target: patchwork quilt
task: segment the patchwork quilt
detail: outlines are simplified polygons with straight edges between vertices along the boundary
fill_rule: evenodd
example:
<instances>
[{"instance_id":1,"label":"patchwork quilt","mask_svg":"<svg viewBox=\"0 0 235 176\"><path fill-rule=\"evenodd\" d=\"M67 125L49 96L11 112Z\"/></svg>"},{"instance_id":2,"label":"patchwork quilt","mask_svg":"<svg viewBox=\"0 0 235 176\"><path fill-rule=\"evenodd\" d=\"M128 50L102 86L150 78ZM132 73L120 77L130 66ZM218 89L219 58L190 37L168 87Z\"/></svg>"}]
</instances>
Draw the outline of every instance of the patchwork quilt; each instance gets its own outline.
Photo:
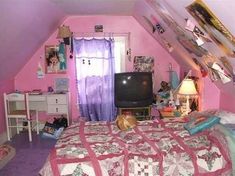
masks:
<instances>
[{"instance_id":1,"label":"patchwork quilt","mask_svg":"<svg viewBox=\"0 0 235 176\"><path fill-rule=\"evenodd\" d=\"M221 175L226 176L231 175L232 169L232 165L225 136L217 128L212 128L194 135L190 135L183 127L184 123L176 118L165 121L160 120L150 121L140 121L136 127L127 131L120 131L117 127L115 123L105 122L81 122L71 125L64 131L51 152L46 162L40 172L41 176L120 176L195 176L200 175L204 176Z\"/></svg>"}]
</instances>

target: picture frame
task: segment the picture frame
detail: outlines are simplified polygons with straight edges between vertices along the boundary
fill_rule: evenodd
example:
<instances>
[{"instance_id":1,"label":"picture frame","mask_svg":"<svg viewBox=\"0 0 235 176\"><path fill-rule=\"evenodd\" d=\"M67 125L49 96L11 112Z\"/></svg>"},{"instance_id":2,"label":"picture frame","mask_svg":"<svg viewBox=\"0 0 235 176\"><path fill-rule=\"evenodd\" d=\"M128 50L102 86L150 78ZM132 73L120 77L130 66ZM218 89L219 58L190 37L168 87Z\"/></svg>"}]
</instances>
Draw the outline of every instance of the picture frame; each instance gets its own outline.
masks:
<instances>
[{"instance_id":1,"label":"picture frame","mask_svg":"<svg viewBox=\"0 0 235 176\"><path fill-rule=\"evenodd\" d=\"M95 32L103 32L103 25L95 25L94 30L95 28Z\"/></svg>"},{"instance_id":2,"label":"picture frame","mask_svg":"<svg viewBox=\"0 0 235 176\"><path fill-rule=\"evenodd\" d=\"M67 66L66 60L65 49L60 50L61 46L57 45L46 45L45 48L45 69L47 74L53 74L62 73L66 73L66 64Z\"/></svg>"},{"instance_id":3,"label":"picture frame","mask_svg":"<svg viewBox=\"0 0 235 176\"><path fill-rule=\"evenodd\" d=\"M60 93L64 93L68 92L69 88L69 78L55 78L54 83L55 92Z\"/></svg>"}]
</instances>

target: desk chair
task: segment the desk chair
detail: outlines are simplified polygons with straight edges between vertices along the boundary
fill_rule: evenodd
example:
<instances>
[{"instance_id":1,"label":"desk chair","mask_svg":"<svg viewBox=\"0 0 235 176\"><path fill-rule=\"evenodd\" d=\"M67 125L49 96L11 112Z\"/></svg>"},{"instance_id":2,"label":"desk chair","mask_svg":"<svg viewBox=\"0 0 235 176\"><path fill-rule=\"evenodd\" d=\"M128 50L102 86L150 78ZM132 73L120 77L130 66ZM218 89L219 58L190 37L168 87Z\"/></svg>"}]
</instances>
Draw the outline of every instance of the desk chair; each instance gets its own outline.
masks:
<instances>
[{"instance_id":1,"label":"desk chair","mask_svg":"<svg viewBox=\"0 0 235 176\"><path fill-rule=\"evenodd\" d=\"M31 143L32 139L32 127L33 129L36 125L37 134L39 134L38 112L35 110L30 110L29 107L29 97L28 93L23 94L19 93L14 93L8 94L4 93L4 97L5 115L6 120L7 134L8 140L10 140L12 136L12 128L16 128L17 135L18 133L19 135L19 131L26 127L26 126L23 126L25 121L26 122L27 122L27 127L29 135L29 140ZM23 110L22 108L18 109L16 104L17 102L24 103ZM35 115L36 119L35 125L33 127L33 121L31 117L33 117L31 116ZM15 123L11 123L14 122L13 118L14 120L15 118ZM18 123L21 122L23 123Z\"/></svg>"}]
</instances>

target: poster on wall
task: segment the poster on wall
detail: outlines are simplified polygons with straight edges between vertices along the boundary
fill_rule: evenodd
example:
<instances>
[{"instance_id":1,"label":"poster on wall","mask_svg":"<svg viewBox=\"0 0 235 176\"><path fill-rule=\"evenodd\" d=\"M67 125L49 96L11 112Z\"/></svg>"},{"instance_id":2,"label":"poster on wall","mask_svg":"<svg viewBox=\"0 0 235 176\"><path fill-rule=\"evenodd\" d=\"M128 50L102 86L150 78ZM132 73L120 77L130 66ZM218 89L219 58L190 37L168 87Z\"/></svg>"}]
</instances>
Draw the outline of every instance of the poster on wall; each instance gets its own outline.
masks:
<instances>
[{"instance_id":1,"label":"poster on wall","mask_svg":"<svg viewBox=\"0 0 235 176\"><path fill-rule=\"evenodd\" d=\"M211 38L225 53L227 55L231 57L235 57L235 39L234 37L228 30L212 12L206 5L202 0L195 0L192 4L186 7L186 9L195 19L199 24L208 34Z\"/></svg>"},{"instance_id":2,"label":"poster on wall","mask_svg":"<svg viewBox=\"0 0 235 176\"><path fill-rule=\"evenodd\" d=\"M61 43L60 45L46 45L45 48L45 53L46 73L66 73L67 66L66 61L65 47L64 44Z\"/></svg>"}]
</instances>

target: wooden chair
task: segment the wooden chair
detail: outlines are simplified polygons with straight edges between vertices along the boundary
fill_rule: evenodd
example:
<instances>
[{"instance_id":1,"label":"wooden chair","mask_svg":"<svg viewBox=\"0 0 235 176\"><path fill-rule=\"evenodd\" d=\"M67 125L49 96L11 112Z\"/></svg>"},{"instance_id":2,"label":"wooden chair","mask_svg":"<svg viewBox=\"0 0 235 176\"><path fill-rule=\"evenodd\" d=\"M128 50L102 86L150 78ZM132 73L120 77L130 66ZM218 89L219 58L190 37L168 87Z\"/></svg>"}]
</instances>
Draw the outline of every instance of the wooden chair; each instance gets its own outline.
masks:
<instances>
[{"instance_id":1,"label":"wooden chair","mask_svg":"<svg viewBox=\"0 0 235 176\"><path fill-rule=\"evenodd\" d=\"M17 135L18 133L19 135L20 129L23 130L23 128L27 127L29 135L29 140L31 143L32 139L32 128L36 127L37 134L39 134L38 112L35 110L30 110L29 107L29 97L28 93L22 93L24 94L18 93L14 93L8 94L4 93L4 99L5 113L7 132L7 136L8 140L10 140L12 136L12 128L16 128ZM35 123L33 126L33 121L32 117L34 114L36 118ZM27 126L24 126L24 122L27 122ZM21 102L21 107L20 105L18 102Z\"/></svg>"}]
</instances>

